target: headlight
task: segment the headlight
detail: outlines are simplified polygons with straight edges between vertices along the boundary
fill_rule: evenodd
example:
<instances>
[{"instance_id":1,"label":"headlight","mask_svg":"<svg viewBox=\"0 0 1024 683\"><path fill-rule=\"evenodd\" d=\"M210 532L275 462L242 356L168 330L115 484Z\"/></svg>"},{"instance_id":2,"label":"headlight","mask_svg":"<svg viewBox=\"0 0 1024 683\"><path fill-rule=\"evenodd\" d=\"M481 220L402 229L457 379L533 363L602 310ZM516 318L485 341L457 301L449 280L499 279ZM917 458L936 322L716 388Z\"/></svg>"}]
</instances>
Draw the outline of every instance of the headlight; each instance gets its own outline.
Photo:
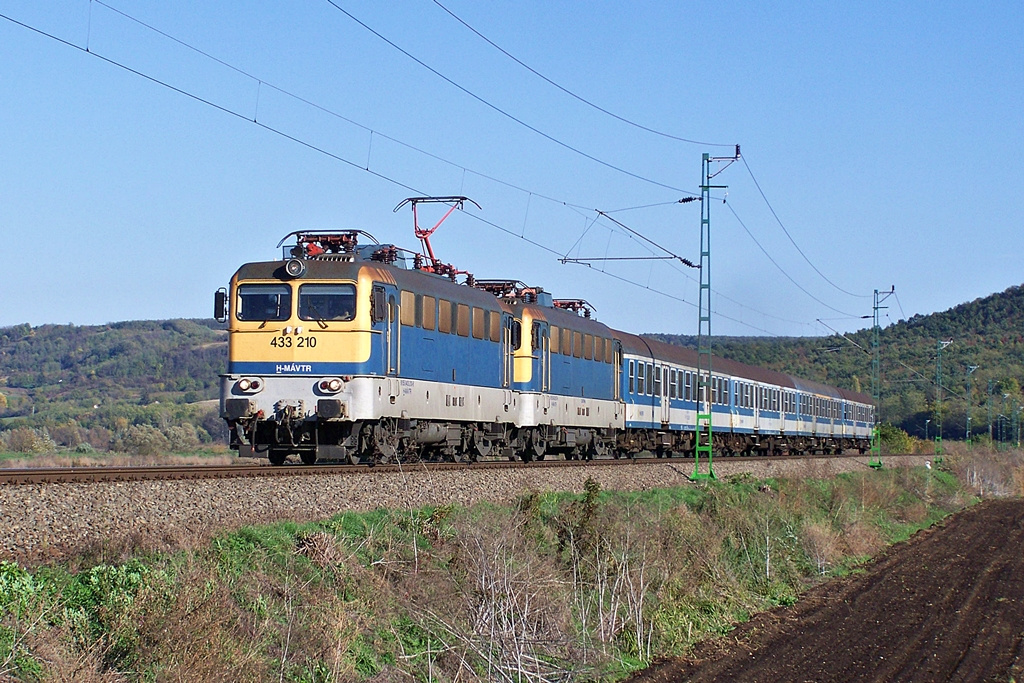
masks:
<instances>
[{"instance_id":1,"label":"headlight","mask_svg":"<svg viewBox=\"0 0 1024 683\"><path fill-rule=\"evenodd\" d=\"M285 265L285 270L288 276L295 278L301 277L306 272L306 264L302 260L293 258L288 260Z\"/></svg>"},{"instance_id":2,"label":"headlight","mask_svg":"<svg viewBox=\"0 0 1024 683\"><path fill-rule=\"evenodd\" d=\"M257 378L242 378L236 382L236 387L240 392L249 393L254 393L260 391L262 388L262 381Z\"/></svg>"},{"instance_id":3,"label":"headlight","mask_svg":"<svg viewBox=\"0 0 1024 683\"><path fill-rule=\"evenodd\" d=\"M342 389L343 385L342 379L334 378L320 380L318 386L321 392L328 393L337 393Z\"/></svg>"}]
</instances>

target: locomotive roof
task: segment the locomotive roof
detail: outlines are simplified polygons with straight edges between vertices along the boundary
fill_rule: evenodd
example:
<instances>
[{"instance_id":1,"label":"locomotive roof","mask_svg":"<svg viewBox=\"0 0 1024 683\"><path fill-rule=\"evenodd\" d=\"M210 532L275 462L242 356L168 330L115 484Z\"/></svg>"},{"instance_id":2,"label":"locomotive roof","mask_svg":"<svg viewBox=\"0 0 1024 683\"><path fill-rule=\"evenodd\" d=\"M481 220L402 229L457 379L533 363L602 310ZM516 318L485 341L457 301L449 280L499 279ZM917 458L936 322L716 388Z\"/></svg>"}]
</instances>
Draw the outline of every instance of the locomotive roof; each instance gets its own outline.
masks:
<instances>
[{"instance_id":1,"label":"locomotive roof","mask_svg":"<svg viewBox=\"0 0 1024 683\"><path fill-rule=\"evenodd\" d=\"M512 312L514 307L522 307L558 326L621 340L624 352L668 361L694 368L698 366L698 354L696 350L613 329L599 322L559 308L502 299L484 290L453 282L448 278L416 270L411 270L376 261L311 258L305 261L307 270L300 280L333 279L356 279L361 268L373 268L386 271L398 287L405 290L489 309ZM713 372L792 389L864 403L872 403L872 398L864 394L715 356L712 362ZM238 279L268 279L293 280L284 271L284 261L244 263L235 274Z\"/></svg>"}]
</instances>

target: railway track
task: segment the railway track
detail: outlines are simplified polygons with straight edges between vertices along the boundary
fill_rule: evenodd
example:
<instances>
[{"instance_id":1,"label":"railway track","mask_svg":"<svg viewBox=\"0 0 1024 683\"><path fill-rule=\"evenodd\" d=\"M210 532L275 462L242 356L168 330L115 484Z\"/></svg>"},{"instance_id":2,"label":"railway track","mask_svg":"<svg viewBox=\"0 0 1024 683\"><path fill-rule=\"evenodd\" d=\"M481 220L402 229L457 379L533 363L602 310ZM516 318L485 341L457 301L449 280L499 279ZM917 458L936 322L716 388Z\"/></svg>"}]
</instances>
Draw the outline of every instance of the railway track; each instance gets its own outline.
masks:
<instances>
[{"instance_id":1,"label":"railway track","mask_svg":"<svg viewBox=\"0 0 1024 683\"><path fill-rule=\"evenodd\" d=\"M653 465L669 463L692 464L695 460L691 457L657 458L652 456L625 459L513 461L489 461L469 463L437 462L424 462L400 464L351 465L347 464L295 465L273 466L262 464L143 466L18 468L0 469L0 485L145 481L161 481L264 477L325 476L343 474L404 472L417 471L467 471L583 467L620 467ZM729 456L723 460L730 463L849 458L864 457L857 454L840 455L748 456Z\"/></svg>"}]
</instances>

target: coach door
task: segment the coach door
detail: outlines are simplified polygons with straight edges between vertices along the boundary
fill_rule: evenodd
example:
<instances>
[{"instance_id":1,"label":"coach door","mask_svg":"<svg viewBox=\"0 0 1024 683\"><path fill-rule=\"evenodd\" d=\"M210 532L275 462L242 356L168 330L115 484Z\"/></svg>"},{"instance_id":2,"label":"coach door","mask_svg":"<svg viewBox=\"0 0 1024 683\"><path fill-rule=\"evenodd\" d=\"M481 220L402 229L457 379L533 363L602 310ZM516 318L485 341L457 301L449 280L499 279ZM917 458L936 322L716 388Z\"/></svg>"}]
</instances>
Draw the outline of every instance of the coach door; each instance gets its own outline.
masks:
<instances>
[{"instance_id":1,"label":"coach door","mask_svg":"<svg viewBox=\"0 0 1024 683\"><path fill-rule=\"evenodd\" d=\"M501 367L501 381L503 387L509 387L512 383L514 364L514 352L521 340L521 323L509 314L503 314L501 353L502 358Z\"/></svg>"},{"instance_id":2,"label":"coach door","mask_svg":"<svg viewBox=\"0 0 1024 683\"><path fill-rule=\"evenodd\" d=\"M665 366L660 366L661 377L660 386L660 420L663 427L667 427L670 422L670 412L671 404L669 398L669 369Z\"/></svg>"},{"instance_id":3,"label":"coach door","mask_svg":"<svg viewBox=\"0 0 1024 683\"><path fill-rule=\"evenodd\" d=\"M381 365L385 375L397 375L399 371L399 361L400 339L399 307L397 300L397 290L392 287L386 287L382 285L374 285L372 292L372 311L373 331L381 335Z\"/></svg>"},{"instance_id":4,"label":"coach door","mask_svg":"<svg viewBox=\"0 0 1024 683\"><path fill-rule=\"evenodd\" d=\"M532 327L531 341L534 354L535 372L534 376L540 378L539 390L543 392L549 391L550 385L550 330L548 322L534 321Z\"/></svg>"}]
</instances>

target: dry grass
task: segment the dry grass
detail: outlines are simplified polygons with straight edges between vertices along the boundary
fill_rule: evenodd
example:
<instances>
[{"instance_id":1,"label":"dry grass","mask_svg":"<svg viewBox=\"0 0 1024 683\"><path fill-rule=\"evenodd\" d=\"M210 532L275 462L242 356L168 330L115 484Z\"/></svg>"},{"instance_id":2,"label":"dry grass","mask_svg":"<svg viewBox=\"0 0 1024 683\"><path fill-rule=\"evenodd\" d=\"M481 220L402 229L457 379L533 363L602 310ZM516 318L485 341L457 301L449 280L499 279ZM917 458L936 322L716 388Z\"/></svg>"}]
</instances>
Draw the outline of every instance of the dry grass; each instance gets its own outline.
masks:
<instances>
[{"instance_id":1,"label":"dry grass","mask_svg":"<svg viewBox=\"0 0 1024 683\"><path fill-rule=\"evenodd\" d=\"M805 520L802 530L803 547L808 556L815 562L819 575L824 575L842 555L844 550L841 535L829 524L816 521Z\"/></svg>"},{"instance_id":2,"label":"dry grass","mask_svg":"<svg viewBox=\"0 0 1024 683\"><path fill-rule=\"evenodd\" d=\"M842 539L850 555L857 556L864 556L873 555L884 546L884 540L877 529L862 520L857 520L843 525Z\"/></svg>"},{"instance_id":3,"label":"dry grass","mask_svg":"<svg viewBox=\"0 0 1024 683\"><path fill-rule=\"evenodd\" d=\"M958 448L947 449L946 466L978 496L984 498L993 496L1000 497L1022 494L1021 480L1024 467L1024 451L1018 449L1003 451L995 451L976 448L969 450L958 444Z\"/></svg>"},{"instance_id":4,"label":"dry grass","mask_svg":"<svg viewBox=\"0 0 1024 683\"><path fill-rule=\"evenodd\" d=\"M187 455L175 454L161 455L91 454L83 455L70 453L64 454L45 454L8 459L0 461L0 468L46 468L69 467L118 467L141 466L194 465L226 465L238 463L239 459L233 454L228 452L218 453L214 455Z\"/></svg>"},{"instance_id":5,"label":"dry grass","mask_svg":"<svg viewBox=\"0 0 1024 683\"><path fill-rule=\"evenodd\" d=\"M367 514L300 528L287 525L243 531L208 550L177 552L163 564L169 578L149 584L116 624L138 635L134 656L140 670L158 681L298 680L559 681L594 680L645 661L659 653L678 653L708 634L727 633L735 621L756 610L791 600L812 575L825 575L848 559L876 554L900 522L920 523L935 513L929 504L954 505L947 477L918 470L887 470L834 477L813 463L823 481L793 479L761 482L745 477L683 492L619 495L590 491L583 497L532 497L517 509L481 506L471 509ZM53 680L115 681L103 666L107 652L102 642L80 649L56 628L33 635L32 648L54 672ZM977 455L949 459L966 480L983 481L986 489L1020 490L1024 483L1019 454ZM93 546L72 569L103 563L116 564L148 551L194 547L202 542L169 535L162 539L136 537L122 543Z\"/></svg>"}]
</instances>

